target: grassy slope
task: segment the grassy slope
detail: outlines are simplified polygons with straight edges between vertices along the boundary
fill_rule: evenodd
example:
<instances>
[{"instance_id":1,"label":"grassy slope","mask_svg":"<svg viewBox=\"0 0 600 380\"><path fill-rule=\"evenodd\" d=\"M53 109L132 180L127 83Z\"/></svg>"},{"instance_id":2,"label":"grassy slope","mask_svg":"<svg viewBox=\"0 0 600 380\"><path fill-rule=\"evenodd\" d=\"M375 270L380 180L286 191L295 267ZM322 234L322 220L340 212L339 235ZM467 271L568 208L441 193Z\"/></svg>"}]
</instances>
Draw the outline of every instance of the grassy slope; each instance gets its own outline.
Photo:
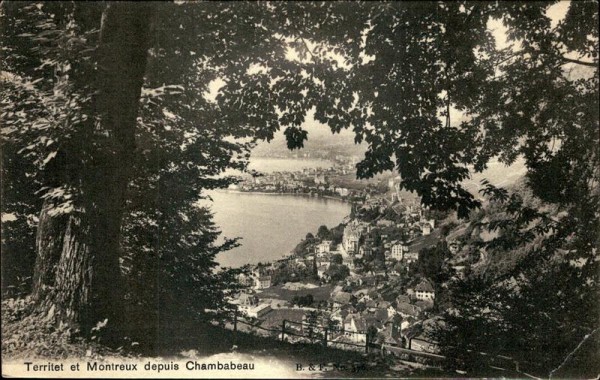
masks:
<instances>
[{"instance_id":1,"label":"grassy slope","mask_svg":"<svg viewBox=\"0 0 600 380\"><path fill-rule=\"evenodd\" d=\"M264 290L259 294L259 298L271 298L280 299L288 301L291 301L294 296L303 296L311 294L316 302L323 300L328 300L333 287L332 285L326 285L314 288L308 288L296 290L283 289L283 285L278 285Z\"/></svg>"},{"instance_id":2,"label":"grassy slope","mask_svg":"<svg viewBox=\"0 0 600 380\"><path fill-rule=\"evenodd\" d=\"M3 303L2 348L2 358L8 362L19 362L23 359L74 360L78 359L120 362L127 357L127 362L146 361L150 359L171 360L182 363L188 360L212 361L221 360L247 361L262 363L263 367L286 376L295 376L296 364L323 364L326 371L309 374L320 377L360 377L406 376L411 373L406 365L392 369L377 355L368 356L362 353L325 348L318 344L289 344L274 339L242 333L237 333L210 325L198 325L178 331L173 329L165 333L160 342L142 349L137 345L116 349L106 347L101 344L73 338L66 328L58 328L36 316L18 315L13 304L7 308L7 299ZM332 366L344 367L338 371Z\"/></svg>"}]
</instances>

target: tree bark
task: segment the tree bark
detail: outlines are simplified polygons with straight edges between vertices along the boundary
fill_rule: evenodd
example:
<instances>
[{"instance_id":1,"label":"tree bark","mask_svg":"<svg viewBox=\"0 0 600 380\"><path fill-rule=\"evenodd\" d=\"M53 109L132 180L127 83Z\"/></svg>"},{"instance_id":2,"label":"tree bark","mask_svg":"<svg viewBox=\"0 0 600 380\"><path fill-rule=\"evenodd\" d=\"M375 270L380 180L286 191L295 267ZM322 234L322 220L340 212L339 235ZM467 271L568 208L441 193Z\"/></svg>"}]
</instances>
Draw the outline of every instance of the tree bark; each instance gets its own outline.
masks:
<instances>
[{"instance_id":1,"label":"tree bark","mask_svg":"<svg viewBox=\"0 0 600 380\"><path fill-rule=\"evenodd\" d=\"M103 148L88 152L90 157L89 164L81 175L80 212L67 217L53 217L48 214L48 206L41 211L37 237L38 249L34 276L35 280L33 292L40 310L60 321L79 328L83 335L89 335L98 322L108 321L108 331L123 326L123 290L120 266L120 236L123 213L135 145L135 129L138 107L145 71L149 42L150 22L154 5L145 3L118 2L107 4L102 16L100 38L98 49L97 94L95 98L95 111L101 122L94 133Z\"/></svg>"},{"instance_id":2,"label":"tree bark","mask_svg":"<svg viewBox=\"0 0 600 380\"><path fill-rule=\"evenodd\" d=\"M63 246L64 231L69 217L66 215L52 216L48 213L52 210L52 205L49 201L45 201L40 214L36 240L36 247L37 255L33 274L32 293L33 300L40 303L54 287L56 270L62 252Z\"/></svg>"},{"instance_id":3,"label":"tree bark","mask_svg":"<svg viewBox=\"0 0 600 380\"><path fill-rule=\"evenodd\" d=\"M50 307L57 304L56 315L59 319L79 328L84 332L88 333L96 322L94 306L90 297L93 275L92 256L90 252L89 244L85 242L87 233L85 225L79 218L72 216L68 220L64 234L61 256L56 268L55 289Z\"/></svg>"}]
</instances>

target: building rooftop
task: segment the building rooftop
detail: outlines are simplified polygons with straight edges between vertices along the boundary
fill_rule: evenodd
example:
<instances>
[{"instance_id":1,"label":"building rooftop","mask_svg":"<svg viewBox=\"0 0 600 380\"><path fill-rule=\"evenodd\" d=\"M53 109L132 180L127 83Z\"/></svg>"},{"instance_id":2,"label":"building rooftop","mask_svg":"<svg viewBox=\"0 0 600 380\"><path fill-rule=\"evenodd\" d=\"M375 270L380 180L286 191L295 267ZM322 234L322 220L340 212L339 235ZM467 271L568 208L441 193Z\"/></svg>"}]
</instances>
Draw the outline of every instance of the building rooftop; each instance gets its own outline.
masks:
<instances>
[{"instance_id":1,"label":"building rooftop","mask_svg":"<svg viewBox=\"0 0 600 380\"><path fill-rule=\"evenodd\" d=\"M415 291L420 292L429 292L433 293L434 291L434 289L431 283L427 280L423 280L416 286Z\"/></svg>"},{"instance_id":2,"label":"building rooftop","mask_svg":"<svg viewBox=\"0 0 600 380\"><path fill-rule=\"evenodd\" d=\"M419 312L419 310L413 305L405 302L401 302L397 305L396 309L398 312L411 316L418 316Z\"/></svg>"},{"instance_id":3,"label":"building rooftop","mask_svg":"<svg viewBox=\"0 0 600 380\"><path fill-rule=\"evenodd\" d=\"M345 292L338 292L340 293L336 293L333 298L333 301L342 304L346 304L350 303L351 297L353 296L349 293Z\"/></svg>"}]
</instances>

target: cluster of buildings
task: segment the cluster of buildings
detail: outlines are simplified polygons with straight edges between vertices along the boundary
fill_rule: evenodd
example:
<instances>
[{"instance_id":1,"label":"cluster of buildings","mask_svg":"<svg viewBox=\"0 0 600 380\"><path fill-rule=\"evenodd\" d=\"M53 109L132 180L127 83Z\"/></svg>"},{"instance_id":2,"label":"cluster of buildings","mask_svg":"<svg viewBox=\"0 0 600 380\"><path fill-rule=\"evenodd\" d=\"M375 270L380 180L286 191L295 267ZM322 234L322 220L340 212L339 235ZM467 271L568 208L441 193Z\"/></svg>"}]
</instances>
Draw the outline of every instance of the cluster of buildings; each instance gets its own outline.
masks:
<instances>
[{"instance_id":1,"label":"cluster of buildings","mask_svg":"<svg viewBox=\"0 0 600 380\"><path fill-rule=\"evenodd\" d=\"M350 171L347 166L336 166L327 169L315 168L306 168L301 171L291 172L275 172L259 176L254 176L243 179L239 184L231 186L235 189L248 192L265 192L306 194L317 196L335 197L345 199L362 199L374 192L374 189L353 189L340 185L336 185L336 178L347 175Z\"/></svg>"},{"instance_id":2,"label":"cluster of buildings","mask_svg":"<svg viewBox=\"0 0 600 380\"><path fill-rule=\"evenodd\" d=\"M435 290L433 284L424 278L413 288L408 289L407 293L391 298L382 296L374 282L367 280L355 290L349 291L346 287L341 285L334 287L325 303L321 303L318 308L314 306L296 306L287 301L274 298L270 295L264 295L259 291L242 293L232 302L238 305L238 309L248 317L265 321L261 325L266 328L279 329L285 317L290 329L296 330L294 334L284 337L289 341L298 341L303 339L298 337L308 329L323 331L327 329L328 346L362 350L369 334L373 334L372 342L382 344L389 347L399 347L428 352L437 352L437 344L427 336L431 329L427 328L436 317L432 311L435 299ZM319 318L312 326L308 326L308 317L312 311L318 314ZM280 311L284 317L274 318Z\"/></svg>"},{"instance_id":3,"label":"cluster of buildings","mask_svg":"<svg viewBox=\"0 0 600 380\"><path fill-rule=\"evenodd\" d=\"M370 327L383 343L389 346L409 348L410 342L414 337L422 340L426 340L423 329L418 328L423 322L431 317L435 296L434 286L428 280L422 279L414 289L410 288L407 294L401 294L392 298L382 296L377 287L368 286L359 288L350 292L341 291L332 296L334 307L330 317L339 321L344 331L344 335L341 339L356 343L364 343Z\"/></svg>"},{"instance_id":4,"label":"cluster of buildings","mask_svg":"<svg viewBox=\"0 0 600 380\"><path fill-rule=\"evenodd\" d=\"M368 196L356 208L355 216L345 218L343 225L343 234L334 238L316 237L306 245L305 251L253 269L250 274L240 280L251 289L233 301L246 315L263 321L265 325L279 326L283 319L296 322L296 328L302 330L309 312L318 311L322 320L317 327L322 329L333 324L338 327L327 332L330 345L352 343L359 346L366 342L368 330L386 345L436 353L438 346L427 337L435 319L436 285L430 279L408 274L408 269L419 260L419 251L424 247L435 245L440 240L435 220L425 218L426 213L417 202L409 202L397 196L389 197ZM303 280L305 284L331 289L327 296L312 305L299 306L277 292L269 291L273 289L271 279L282 268L302 268L309 272L314 269L313 278ZM330 268L339 266L348 268L346 278L332 280ZM361 219L360 213L377 207L378 217L368 221ZM372 265L374 261L383 260L383 266ZM291 335L285 339L298 339ZM281 289L281 283L274 288Z\"/></svg>"},{"instance_id":5,"label":"cluster of buildings","mask_svg":"<svg viewBox=\"0 0 600 380\"><path fill-rule=\"evenodd\" d=\"M248 288L256 290L269 288L272 284L272 277L266 274L259 268L254 268L249 275L241 274L238 278L239 282Z\"/></svg>"},{"instance_id":6,"label":"cluster of buildings","mask_svg":"<svg viewBox=\"0 0 600 380\"><path fill-rule=\"evenodd\" d=\"M309 336L314 340L315 331L320 332L318 339L326 339L328 346L346 349L363 349L367 341L390 348L395 347L430 353L439 353L438 345L432 338L432 332L443 323L438 314L444 306L438 302L450 280L463 277L483 260L478 252L471 251L462 240L473 233L448 221L444 222L446 231L442 237L440 223L433 218L434 214L423 208L418 200L404 197L400 187L400 178L389 179L387 192L364 191L352 200L353 206L352 212L339 226L305 239L291 255L271 263L253 267L249 274L239 280L249 288L247 292L239 294L232 301L240 311L266 329L252 332L274 331L283 334L272 336L290 341L300 341ZM278 189L324 192L328 191L342 197L357 195L350 190L331 187L332 170L312 169L297 173L277 173L245 184L246 190L253 191L258 184ZM436 275L426 277L425 262L421 256L437 250L423 250L435 246L445 240L443 264L445 280ZM300 302L288 286L315 290L298 292L303 298L310 294L312 299ZM281 270L304 274L282 280ZM285 333L289 328L293 333Z\"/></svg>"}]
</instances>

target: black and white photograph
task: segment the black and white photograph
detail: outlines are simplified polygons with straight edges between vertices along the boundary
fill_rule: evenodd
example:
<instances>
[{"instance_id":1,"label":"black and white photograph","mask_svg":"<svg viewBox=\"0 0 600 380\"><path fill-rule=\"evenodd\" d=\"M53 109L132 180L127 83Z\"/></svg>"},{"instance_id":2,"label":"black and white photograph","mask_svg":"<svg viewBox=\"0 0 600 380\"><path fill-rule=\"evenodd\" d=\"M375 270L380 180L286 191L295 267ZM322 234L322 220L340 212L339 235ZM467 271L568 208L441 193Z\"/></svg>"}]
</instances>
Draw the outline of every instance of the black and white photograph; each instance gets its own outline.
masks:
<instances>
[{"instance_id":1,"label":"black and white photograph","mask_svg":"<svg viewBox=\"0 0 600 380\"><path fill-rule=\"evenodd\" d=\"M600 373L600 228L599 1L503 1L0 1L1 356L3 377L36 378L407 378L598 379Z\"/></svg>"}]
</instances>

